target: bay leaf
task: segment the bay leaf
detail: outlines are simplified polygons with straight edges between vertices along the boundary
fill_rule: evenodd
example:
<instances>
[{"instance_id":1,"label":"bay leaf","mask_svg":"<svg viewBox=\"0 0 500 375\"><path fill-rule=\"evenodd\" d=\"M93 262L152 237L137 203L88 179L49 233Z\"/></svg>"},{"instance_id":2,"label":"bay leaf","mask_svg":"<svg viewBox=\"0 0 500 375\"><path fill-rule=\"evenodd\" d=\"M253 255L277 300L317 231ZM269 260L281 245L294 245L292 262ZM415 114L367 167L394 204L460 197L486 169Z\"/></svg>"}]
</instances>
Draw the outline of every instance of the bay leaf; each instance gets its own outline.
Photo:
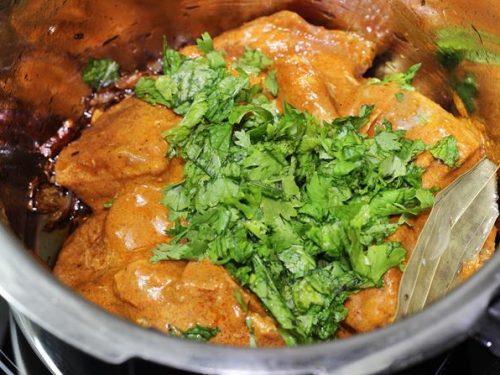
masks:
<instances>
[{"instance_id":1,"label":"bay leaf","mask_svg":"<svg viewBox=\"0 0 500 375\"><path fill-rule=\"evenodd\" d=\"M421 310L428 304L442 297L458 284L457 279L463 262L472 258L480 251L498 216L496 173L499 167L487 159L483 159L474 167L436 195L436 200L428 219L422 230L402 278L399 290L398 307L396 315L396 319L412 314Z\"/></svg>"}]
</instances>

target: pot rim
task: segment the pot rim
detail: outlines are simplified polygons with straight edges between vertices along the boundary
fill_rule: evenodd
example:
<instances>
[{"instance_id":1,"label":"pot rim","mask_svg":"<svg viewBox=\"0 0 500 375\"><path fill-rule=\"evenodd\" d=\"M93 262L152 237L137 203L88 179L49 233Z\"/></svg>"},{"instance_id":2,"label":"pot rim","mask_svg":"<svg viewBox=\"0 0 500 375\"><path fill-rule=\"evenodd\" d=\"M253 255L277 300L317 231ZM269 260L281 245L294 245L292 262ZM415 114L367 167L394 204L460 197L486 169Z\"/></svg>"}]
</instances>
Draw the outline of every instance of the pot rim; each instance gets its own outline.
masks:
<instances>
[{"instance_id":1,"label":"pot rim","mask_svg":"<svg viewBox=\"0 0 500 375\"><path fill-rule=\"evenodd\" d=\"M491 298L500 285L500 254L495 254L489 262L468 281L420 313L372 332L358 335L346 339L295 347L268 349L252 349L200 343L165 335L155 330L143 328L109 313L79 296L52 276L48 270L34 260L18 239L4 225L0 225L0 259L0 294L17 310L38 325L64 341L106 362L119 363L137 357L169 366L208 373L250 372L297 373L326 373L332 370L343 373L372 373L387 369L401 368L445 349L464 337L484 312Z\"/></svg>"}]
</instances>

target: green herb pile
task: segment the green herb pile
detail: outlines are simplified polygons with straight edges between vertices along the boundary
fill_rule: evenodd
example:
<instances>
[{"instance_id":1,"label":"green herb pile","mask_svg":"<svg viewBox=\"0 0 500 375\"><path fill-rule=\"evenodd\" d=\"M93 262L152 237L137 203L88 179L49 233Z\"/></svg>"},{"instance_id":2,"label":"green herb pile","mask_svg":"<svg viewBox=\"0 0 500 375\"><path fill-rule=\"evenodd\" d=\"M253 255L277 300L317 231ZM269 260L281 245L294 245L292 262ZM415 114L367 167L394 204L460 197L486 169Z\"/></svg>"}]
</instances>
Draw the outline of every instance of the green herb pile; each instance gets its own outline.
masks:
<instances>
[{"instance_id":1,"label":"green herb pile","mask_svg":"<svg viewBox=\"0 0 500 375\"><path fill-rule=\"evenodd\" d=\"M386 120L379 124L373 138L358 132L368 122L372 107L363 105L358 116L340 118L324 123L284 102L282 112L278 111L274 98L279 90L271 60L257 50L247 49L242 57L232 65L234 75L229 70L222 51L216 51L207 33L197 41L202 56L189 58L165 46L162 76L141 78L135 89L136 95L147 102L166 106L184 117L179 125L164 135L170 146L168 158L181 156L185 161L185 181L166 187L163 200L175 225L168 232L173 240L155 247L152 261L157 262L168 259L209 260L226 268L240 283L256 294L278 323L287 344L304 343L333 338L347 311L343 304L348 296L359 289L382 285L382 277L389 268L401 265L406 253L400 243L385 240L411 215L415 215L432 206L433 193L421 187L422 169L414 164L415 157L426 149L422 141L407 140L403 130L394 131ZM452 145L445 143L436 150L436 155L447 158L446 152ZM261 75L263 84L250 84L251 75Z\"/></svg>"}]
</instances>

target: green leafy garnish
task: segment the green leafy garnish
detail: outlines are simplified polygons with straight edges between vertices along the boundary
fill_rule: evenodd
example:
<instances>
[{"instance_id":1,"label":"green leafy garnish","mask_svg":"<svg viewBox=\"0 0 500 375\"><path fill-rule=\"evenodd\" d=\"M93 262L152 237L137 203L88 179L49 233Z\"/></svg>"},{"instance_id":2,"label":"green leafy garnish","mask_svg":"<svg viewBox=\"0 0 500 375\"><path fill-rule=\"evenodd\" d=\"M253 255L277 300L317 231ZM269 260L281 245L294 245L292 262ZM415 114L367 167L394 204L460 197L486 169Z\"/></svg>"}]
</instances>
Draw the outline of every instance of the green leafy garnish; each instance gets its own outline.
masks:
<instances>
[{"instance_id":1,"label":"green leafy garnish","mask_svg":"<svg viewBox=\"0 0 500 375\"><path fill-rule=\"evenodd\" d=\"M210 35L206 32L201 35L201 38L196 39L197 45L197 46L200 50L206 54L214 50L213 43L213 41Z\"/></svg>"},{"instance_id":2,"label":"green leafy garnish","mask_svg":"<svg viewBox=\"0 0 500 375\"><path fill-rule=\"evenodd\" d=\"M456 140L453 136L449 135L441 139L435 144L429 148L430 153L436 158L440 160L445 164L450 167L455 167L459 159L459 152Z\"/></svg>"},{"instance_id":3,"label":"green leafy garnish","mask_svg":"<svg viewBox=\"0 0 500 375\"><path fill-rule=\"evenodd\" d=\"M247 327L249 334L249 347L252 348L256 348L258 347L254 332L254 331L252 323L252 318L249 316L248 315L245 319L245 323Z\"/></svg>"},{"instance_id":4,"label":"green leafy garnish","mask_svg":"<svg viewBox=\"0 0 500 375\"><path fill-rule=\"evenodd\" d=\"M245 48L245 51L243 55L234 65L236 69L239 69L249 75L257 75L268 68L272 65L272 60L268 57L258 50L249 48Z\"/></svg>"},{"instance_id":5,"label":"green leafy garnish","mask_svg":"<svg viewBox=\"0 0 500 375\"><path fill-rule=\"evenodd\" d=\"M110 59L90 59L87 65L82 74L83 81L96 90L102 87L105 87L115 82L119 77L119 65L114 61Z\"/></svg>"},{"instance_id":6,"label":"green leafy garnish","mask_svg":"<svg viewBox=\"0 0 500 375\"><path fill-rule=\"evenodd\" d=\"M209 341L219 333L220 329L218 327L212 328L197 324L186 330L183 331L176 327L172 325L169 326L168 334L171 336L180 337L184 337L184 338L196 341L203 341L205 342Z\"/></svg>"},{"instance_id":7,"label":"green leafy garnish","mask_svg":"<svg viewBox=\"0 0 500 375\"><path fill-rule=\"evenodd\" d=\"M401 89L409 91L413 91L416 89L412 85L413 80L419 69L420 69L421 65L420 63L413 65L405 72L400 72L392 73L387 75L381 80L377 78L371 78L370 81L371 84L377 84L394 82L400 85Z\"/></svg>"},{"instance_id":8,"label":"green leafy garnish","mask_svg":"<svg viewBox=\"0 0 500 375\"><path fill-rule=\"evenodd\" d=\"M442 65L448 69L453 70L462 60L466 60L478 63L482 63L500 65L500 55L499 51L500 43L500 38L491 34L471 28L450 27L438 30L436 34L436 41L438 58Z\"/></svg>"},{"instance_id":9,"label":"green leafy garnish","mask_svg":"<svg viewBox=\"0 0 500 375\"><path fill-rule=\"evenodd\" d=\"M247 313L249 310L248 304L245 301L239 289L237 288L236 287L233 291L233 295L241 308L243 311L243 312Z\"/></svg>"},{"instance_id":10,"label":"green leafy garnish","mask_svg":"<svg viewBox=\"0 0 500 375\"><path fill-rule=\"evenodd\" d=\"M108 209L112 207L114 203L115 199L116 198L112 198L107 201L103 203L103 208Z\"/></svg>"},{"instance_id":11,"label":"green leafy garnish","mask_svg":"<svg viewBox=\"0 0 500 375\"><path fill-rule=\"evenodd\" d=\"M183 337L191 340L207 342L216 336L220 331L219 327L214 328L202 326L198 324L188 329L182 333Z\"/></svg>"},{"instance_id":12,"label":"green leafy garnish","mask_svg":"<svg viewBox=\"0 0 500 375\"><path fill-rule=\"evenodd\" d=\"M381 285L384 273L392 267L400 266L406 253L400 243L385 240L401 225L394 217L416 215L433 205L433 193L421 187L422 169L415 164L415 158L426 149L422 141L405 139L405 130L394 130L387 120L377 125L374 138L359 132L369 121L373 106L363 106L358 116L350 116L324 122L285 103L281 114L275 102L264 95L262 86L249 84L248 74L264 72L273 75L271 60L258 51L248 49L237 63L237 75L232 75L225 64L214 64L209 54L222 52L211 50L205 36L202 49L206 54L192 59L167 48L164 53L164 75L137 83L136 95L151 103L165 105L184 117L180 124L166 133L165 137L170 146L168 157L180 156L185 160L184 181L165 187L163 201L175 225L167 232L173 239L154 248L152 262L173 259L197 260L206 259L224 266L241 284L255 293L280 326L280 332L288 345L331 339L347 313L344 303L349 295L363 288ZM409 85L419 65L392 79L403 85ZM271 95L278 89L272 76L264 84Z\"/></svg>"},{"instance_id":13,"label":"green leafy garnish","mask_svg":"<svg viewBox=\"0 0 500 375\"><path fill-rule=\"evenodd\" d=\"M471 113L475 110L475 104L474 100L477 95L478 91L478 86L476 78L473 74L470 73L465 75L463 79L458 79L456 78L452 80L452 85L454 89L464 104L468 112Z\"/></svg>"},{"instance_id":14,"label":"green leafy garnish","mask_svg":"<svg viewBox=\"0 0 500 375\"><path fill-rule=\"evenodd\" d=\"M278 93L279 88L275 71L270 71L267 75L264 82L266 88L269 93L275 97L279 94Z\"/></svg>"}]
</instances>

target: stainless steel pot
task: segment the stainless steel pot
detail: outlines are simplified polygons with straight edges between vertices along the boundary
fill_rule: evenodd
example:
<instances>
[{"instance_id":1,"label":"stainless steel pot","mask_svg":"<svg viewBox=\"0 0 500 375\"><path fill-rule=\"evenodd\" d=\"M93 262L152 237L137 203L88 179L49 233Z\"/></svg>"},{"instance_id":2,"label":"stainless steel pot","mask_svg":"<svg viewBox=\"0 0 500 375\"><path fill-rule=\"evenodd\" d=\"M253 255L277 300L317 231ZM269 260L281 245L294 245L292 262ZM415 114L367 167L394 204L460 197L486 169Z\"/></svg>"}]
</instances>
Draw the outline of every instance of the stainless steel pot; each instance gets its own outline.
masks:
<instances>
[{"instance_id":1,"label":"stainless steel pot","mask_svg":"<svg viewBox=\"0 0 500 375\"><path fill-rule=\"evenodd\" d=\"M484 268L456 290L421 313L382 329L343 340L292 348L272 349L244 349L198 343L167 336L153 330L147 330L110 314L83 299L61 284L51 275L47 268L39 263L7 226L0 226L0 294L8 301L15 313L17 319L33 346L44 342L44 332L89 354L110 363L121 363L132 358L140 358L160 364L206 373L265 373L364 374L399 369L445 350L470 335L476 335L500 352L500 302L495 304L495 295L500 289L500 255L496 254ZM351 8L346 1L247 1L229 3L222 1L165 1L162 5L173 12L167 18L172 21L162 28L154 23L155 34L169 33L174 44L182 44L206 29L215 33L236 25L244 20L280 9L289 8L300 12L308 18L330 26L340 25L344 28L352 16L352 28L362 31L369 27L361 21L377 1L356 1L356 7ZM42 249L50 238L37 236L37 229L26 225L26 220L8 204L19 199L16 208L25 202L23 189L4 190L2 194L7 215L18 234L33 248ZM9 133L0 150L7 152L5 146L18 150L25 156L22 163L16 163L15 158L2 159L3 167L10 166L9 173L2 168L3 185L7 185L12 176L22 176L39 162L39 154ZM67 51L78 65L88 54L97 51L118 58L124 54L112 46L116 38L101 48L81 51ZM0 58L3 68L7 69L18 57L14 52ZM140 63L140 55L134 50L138 57L122 62L128 71ZM370 29L374 38L390 38L381 31ZM23 45L8 38L11 52ZM161 2L150 1L138 2L140 7L157 5ZM159 39L152 42L146 37L149 48L158 47ZM131 38L129 48L136 48L140 40ZM0 31L0 42L12 31ZM18 187L28 181L21 178ZM127 43L117 45L126 49ZM48 41L44 48L51 47Z\"/></svg>"}]
</instances>

